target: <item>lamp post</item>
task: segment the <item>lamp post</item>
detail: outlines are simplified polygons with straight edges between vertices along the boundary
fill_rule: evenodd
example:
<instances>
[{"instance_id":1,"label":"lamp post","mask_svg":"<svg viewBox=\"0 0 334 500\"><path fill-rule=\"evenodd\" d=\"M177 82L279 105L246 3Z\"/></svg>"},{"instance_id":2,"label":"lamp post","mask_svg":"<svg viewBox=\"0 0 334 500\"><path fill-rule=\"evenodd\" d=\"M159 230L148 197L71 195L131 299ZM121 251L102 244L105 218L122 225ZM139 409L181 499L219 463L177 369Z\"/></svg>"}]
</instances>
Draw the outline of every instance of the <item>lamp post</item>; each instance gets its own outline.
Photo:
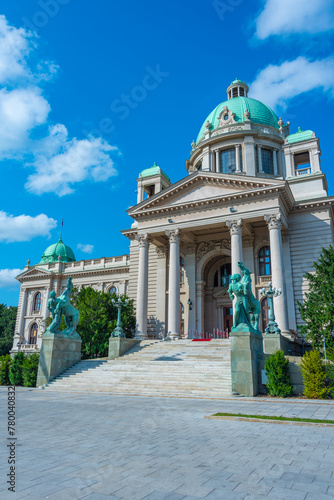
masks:
<instances>
[{"instance_id":1,"label":"lamp post","mask_svg":"<svg viewBox=\"0 0 334 500\"><path fill-rule=\"evenodd\" d=\"M267 334L280 334L281 330L278 327L277 323L275 322L274 307L273 298L281 295L283 290L272 287L272 282L269 282L269 288L267 291L265 287L260 290L262 296L268 299L269 306L270 310L269 311L269 321L264 333Z\"/></svg>"},{"instance_id":2,"label":"lamp post","mask_svg":"<svg viewBox=\"0 0 334 500\"><path fill-rule=\"evenodd\" d=\"M121 297L119 294L118 299L119 300L112 299L112 302L114 306L118 308L117 320L116 329L112 332L111 337L114 337L125 338L126 336L122 328L121 323L121 308L127 305L128 303L128 298L124 301L122 301Z\"/></svg>"}]
</instances>

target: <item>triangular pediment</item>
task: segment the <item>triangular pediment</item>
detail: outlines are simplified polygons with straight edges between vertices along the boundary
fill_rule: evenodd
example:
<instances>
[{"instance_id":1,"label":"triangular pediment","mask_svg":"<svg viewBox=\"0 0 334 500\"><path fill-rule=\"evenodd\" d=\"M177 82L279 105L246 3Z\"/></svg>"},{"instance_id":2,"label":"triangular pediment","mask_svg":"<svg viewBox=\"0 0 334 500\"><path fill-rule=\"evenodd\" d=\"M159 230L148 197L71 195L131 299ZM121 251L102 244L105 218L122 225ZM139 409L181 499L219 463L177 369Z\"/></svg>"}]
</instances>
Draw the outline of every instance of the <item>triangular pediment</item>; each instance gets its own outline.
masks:
<instances>
[{"instance_id":1,"label":"triangular pediment","mask_svg":"<svg viewBox=\"0 0 334 500\"><path fill-rule=\"evenodd\" d=\"M259 190L274 189L285 182L280 179L263 179L251 177L222 174L201 171L193 174L172 185L167 189L162 191L133 207L128 210L129 215L131 216L153 210L193 205L205 203L224 198L232 198L239 197L246 193Z\"/></svg>"},{"instance_id":2,"label":"triangular pediment","mask_svg":"<svg viewBox=\"0 0 334 500\"><path fill-rule=\"evenodd\" d=\"M32 268L25 271L16 277L19 281L21 281L28 278L35 278L40 277L42 278L50 276L51 272L50 271L39 268Z\"/></svg>"}]
</instances>

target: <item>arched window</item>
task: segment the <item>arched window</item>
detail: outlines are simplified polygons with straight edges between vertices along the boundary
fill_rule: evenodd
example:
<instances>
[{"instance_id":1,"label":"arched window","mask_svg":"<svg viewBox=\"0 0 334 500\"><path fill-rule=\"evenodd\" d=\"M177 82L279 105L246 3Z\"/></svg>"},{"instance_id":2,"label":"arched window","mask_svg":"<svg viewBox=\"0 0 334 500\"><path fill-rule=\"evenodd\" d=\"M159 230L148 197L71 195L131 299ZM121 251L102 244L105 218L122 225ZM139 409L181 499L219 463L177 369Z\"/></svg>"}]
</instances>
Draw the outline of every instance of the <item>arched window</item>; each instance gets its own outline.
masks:
<instances>
[{"instance_id":1,"label":"arched window","mask_svg":"<svg viewBox=\"0 0 334 500\"><path fill-rule=\"evenodd\" d=\"M38 327L37 323L34 323L31 327L30 331L30 335L29 344L37 345L37 337Z\"/></svg>"},{"instance_id":2,"label":"arched window","mask_svg":"<svg viewBox=\"0 0 334 500\"><path fill-rule=\"evenodd\" d=\"M180 301L180 334L182 338L184 334L184 316L185 318L184 310L184 306Z\"/></svg>"},{"instance_id":3,"label":"arched window","mask_svg":"<svg viewBox=\"0 0 334 500\"><path fill-rule=\"evenodd\" d=\"M115 293L116 295L117 291L117 288L114 286L113 286L109 289L109 293Z\"/></svg>"},{"instance_id":4,"label":"arched window","mask_svg":"<svg viewBox=\"0 0 334 500\"><path fill-rule=\"evenodd\" d=\"M184 259L181 255L180 258L180 283L184 283L185 277L185 266Z\"/></svg>"},{"instance_id":5,"label":"arched window","mask_svg":"<svg viewBox=\"0 0 334 500\"><path fill-rule=\"evenodd\" d=\"M41 307L41 294L39 291L35 296L34 302L34 306L33 308L34 312L39 312Z\"/></svg>"},{"instance_id":6,"label":"arched window","mask_svg":"<svg viewBox=\"0 0 334 500\"><path fill-rule=\"evenodd\" d=\"M262 328L262 332L264 332L268 325L269 321L269 312L270 310L267 297L266 299L265 297L261 302L261 310Z\"/></svg>"},{"instance_id":7,"label":"arched window","mask_svg":"<svg viewBox=\"0 0 334 500\"><path fill-rule=\"evenodd\" d=\"M268 246L263 246L260 250L258 255L259 257L259 275L262 276L266 276L271 275L271 266L270 247Z\"/></svg>"}]
</instances>

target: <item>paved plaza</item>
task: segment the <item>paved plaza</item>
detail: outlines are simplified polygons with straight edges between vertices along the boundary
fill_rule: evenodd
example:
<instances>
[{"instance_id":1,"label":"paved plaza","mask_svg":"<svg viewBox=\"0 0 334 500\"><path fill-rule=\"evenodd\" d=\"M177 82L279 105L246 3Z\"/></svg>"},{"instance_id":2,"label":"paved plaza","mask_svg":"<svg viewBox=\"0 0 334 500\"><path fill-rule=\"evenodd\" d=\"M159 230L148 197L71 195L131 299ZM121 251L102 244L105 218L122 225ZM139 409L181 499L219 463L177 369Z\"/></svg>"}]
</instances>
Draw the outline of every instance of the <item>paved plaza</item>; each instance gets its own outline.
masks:
<instances>
[{"instance_id":1,"label":"paved plaza","mask_svg":"<svg viewBox=\"0 0 334 500\"><path fill-rule=\"evenodd\" d=\"M1 406L5 411L1 411L1 499L38 499L47 498L51 500L78 499L176 500L204 498L210 500L274 499L315 500L334 498L334 427L316 427L235 421L208 420L203 418L218 411L334 419L334 402L311 402L300 400L271 400L266 398L213 400L125 396L52 392L45 390L16 390L17 438L17 480L15 493L7 492L6 477L8 470L7 428L5 418L7 403L7 390L3 386L0 391Z\"/></svg>"}]
</instances>

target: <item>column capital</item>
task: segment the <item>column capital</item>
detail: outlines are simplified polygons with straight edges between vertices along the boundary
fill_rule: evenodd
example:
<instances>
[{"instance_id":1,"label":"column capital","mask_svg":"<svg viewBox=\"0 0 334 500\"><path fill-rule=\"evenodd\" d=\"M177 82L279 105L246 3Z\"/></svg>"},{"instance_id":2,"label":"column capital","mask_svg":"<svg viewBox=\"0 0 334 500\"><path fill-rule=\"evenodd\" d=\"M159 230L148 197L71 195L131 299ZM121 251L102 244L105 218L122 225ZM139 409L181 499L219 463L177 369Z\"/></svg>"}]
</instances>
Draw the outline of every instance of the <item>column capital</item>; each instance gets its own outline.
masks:
<instances>
[{"instance_id":1,"label":"column capital","mask_svg":"<svg viewBox=\"0 0 334 500\"><path fill-rule=\"evenodd\" d=\"M264 218L267 223L269 230L274 229L281 229L282 222L280 213L277 214L267 215L264 216Z\"/></svg>"},{"instance_id":2,"label":"column capital","mask_svg":"<svg viewBox=\"0 0 334 500\"><path fill-rule=\"evenodd\" d=\"M156 246L156 253L158 258L166 258L168 250L166 246L164 246L160 247Z\"/></svg>"},{"instance_id":3,"label":"column capital","mask_svg":"<svg viewBox=\"0 0 334 500\"><path fill-rule=\"evenodd\" d=\"M171 243L178 243L179 245L180 239L180 229L178 228L174 230L169 230L165 231L165 234L168 236L170 244Z\"/></svg>"},{"instance_id":4,"label":"column capital","mask_svg":"<svg viewBox=\"0 0 334 500\"><path fill-rule=\"evenodd\" d=\"M139 247L148 247L149 243L150 242L148 233L144 233L146 234L137 234L135 237L135 238L139 243Z\"/></svg>"},{"instance_id":5,"label":"column capital","mask_svg":"<svg viewBox=\"0 0 334 500\"><path fill-rule=\"evenodd\" d=\"M238 219L240 220L231 220L226 222L227 227L229 227L231 236L232 235L235 234L241 235L242 233L242 219Z\"/></svg>"}]
</instances>

